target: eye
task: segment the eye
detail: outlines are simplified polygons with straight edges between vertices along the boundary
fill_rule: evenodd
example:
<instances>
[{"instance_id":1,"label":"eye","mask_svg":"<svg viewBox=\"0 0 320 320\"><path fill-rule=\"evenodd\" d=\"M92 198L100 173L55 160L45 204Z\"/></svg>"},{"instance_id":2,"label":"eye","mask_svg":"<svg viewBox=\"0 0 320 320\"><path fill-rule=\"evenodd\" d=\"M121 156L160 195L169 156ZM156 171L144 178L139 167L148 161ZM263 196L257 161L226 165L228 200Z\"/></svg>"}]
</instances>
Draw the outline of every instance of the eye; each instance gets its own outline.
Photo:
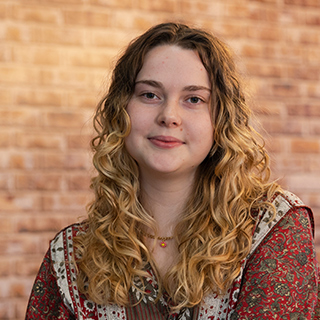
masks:
<instances>
[{"instance_id":1,"label":"eye","mask_svg":"<svg viewBox=\"0 0 320 320\"><path fill-rule=\"evenodd\" d=\"M194 96L187 99L187 101L191 102L193 104L197 104L201 102L204 102L204 100L196 96Z\"/></svg>"},{"instance_id":2,"label":"eye","mask_svg":"<svg viewBox=\"0 0 320 320\"><path fill-rule=\"evenodd\" d=\"M152 99L150 100L155 99L159 97L155 96L157 95L151 92L145 92L147 93L143 93L142 96L148 99Z\"/></svg>"}]
</instances>

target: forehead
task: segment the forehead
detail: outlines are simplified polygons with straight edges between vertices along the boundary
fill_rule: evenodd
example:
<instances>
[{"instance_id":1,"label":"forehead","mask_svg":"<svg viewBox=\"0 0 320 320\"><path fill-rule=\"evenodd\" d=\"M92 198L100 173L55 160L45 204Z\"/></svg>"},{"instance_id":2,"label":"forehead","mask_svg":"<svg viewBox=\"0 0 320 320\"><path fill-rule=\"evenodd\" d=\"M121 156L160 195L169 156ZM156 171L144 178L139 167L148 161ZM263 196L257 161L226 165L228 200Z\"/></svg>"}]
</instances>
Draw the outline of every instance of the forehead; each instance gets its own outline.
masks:
<instances>
[{"instance_id":1,"label":"forehead","mask_svg":"<svg viewBox=\"0 0 320 320\"><path fill-rule=\"evenodd\" d=\"M208 74L197 52L197 51L182 48L176 45L161 45L152 49L146 54L142 68L139 73L136 80L138 81L148 79L163 81L168 77L173 77L178 80L186 80L195 82L194 84L198 84L210 86Z\"/></svg>"}]
</instances>

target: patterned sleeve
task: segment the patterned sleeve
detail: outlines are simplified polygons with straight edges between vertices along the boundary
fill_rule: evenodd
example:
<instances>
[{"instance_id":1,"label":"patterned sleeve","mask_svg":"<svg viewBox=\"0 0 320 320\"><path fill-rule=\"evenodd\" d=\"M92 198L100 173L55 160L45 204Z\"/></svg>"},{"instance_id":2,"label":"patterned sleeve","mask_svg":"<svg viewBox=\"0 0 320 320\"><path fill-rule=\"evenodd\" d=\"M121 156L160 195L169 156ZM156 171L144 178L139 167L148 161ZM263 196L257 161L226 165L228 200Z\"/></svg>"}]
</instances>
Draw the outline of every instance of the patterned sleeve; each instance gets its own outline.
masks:
<instances>
[{"instance_id":1,"label":"patterned sleeve","mask_svg":"<svg viewBox=\"0 0 320 320\"><path fill-rule=\"evenodd\" d=\"M71 311L64 304L58 288L55 275L53 270L50 253L49 249L44 258L44 259L34 283L28 305L25 320L33 320L48 319L52 320L63 319L75 319L75 318Z\"/></svg>"},{"instance_id":2,"label":"patterned sleeve","mask_svg":"<svg viewBox=\"0 0 320 320\"><path fill-rule=\"evenodd\" d=\"M300 208L294 207L285 215L260 244L249 259L245 269L237 305L231 319L297 319L320 319L318 307L318 288L319 272L313 240L313 232L310 221L309 213L308 209L301 207Z\"/></svg>"}]
</instances>

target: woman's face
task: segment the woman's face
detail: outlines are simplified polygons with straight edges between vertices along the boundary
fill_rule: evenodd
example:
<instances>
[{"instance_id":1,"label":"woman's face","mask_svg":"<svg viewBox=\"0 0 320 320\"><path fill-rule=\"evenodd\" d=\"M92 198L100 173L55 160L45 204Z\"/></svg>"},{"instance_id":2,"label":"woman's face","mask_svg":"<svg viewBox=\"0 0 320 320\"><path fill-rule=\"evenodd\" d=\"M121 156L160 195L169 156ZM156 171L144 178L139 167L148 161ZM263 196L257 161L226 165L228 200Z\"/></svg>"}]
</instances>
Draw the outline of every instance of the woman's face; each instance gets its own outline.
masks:
<instances>
[{"instance_id":1,"label":"woman's face","mask_svg":"<svg viewBox=\"0 0 320 320\"><path fill-rule=\"evenodd\" d=\"M207 72L198 55L195 51L185 49L172 45L163 45L154 48L147 53L143 66L137 77L134 93L127 107L127 111L130 117L132 126L130 134L125 140L125 146L130 155L137 161L141 173L148 172L152 174L194 174L200 163L205 159L213 144L213 128L209 103L210 105L211 86Z\"/></svg>"}]
</instances>

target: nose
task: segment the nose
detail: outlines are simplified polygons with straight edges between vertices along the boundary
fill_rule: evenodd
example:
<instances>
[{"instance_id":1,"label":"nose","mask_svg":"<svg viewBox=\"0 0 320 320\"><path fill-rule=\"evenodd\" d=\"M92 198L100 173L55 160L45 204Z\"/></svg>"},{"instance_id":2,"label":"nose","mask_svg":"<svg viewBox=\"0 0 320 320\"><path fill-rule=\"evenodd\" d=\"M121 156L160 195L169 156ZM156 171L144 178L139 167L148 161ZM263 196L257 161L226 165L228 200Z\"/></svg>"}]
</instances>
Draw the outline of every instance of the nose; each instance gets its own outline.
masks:
<instances>
[{"instance_id":1,"label":"nose","mask_svg":"<svg viewBox=\"0 0 320 320\"><path fill-rule=\"evenodd\" d=\"M169 127L177 127L181 125L181 116L179 110L179 105L177 101L167 101L166 103L162 105L157 120L159 125Z\"/></svg>"}]
</instances>

